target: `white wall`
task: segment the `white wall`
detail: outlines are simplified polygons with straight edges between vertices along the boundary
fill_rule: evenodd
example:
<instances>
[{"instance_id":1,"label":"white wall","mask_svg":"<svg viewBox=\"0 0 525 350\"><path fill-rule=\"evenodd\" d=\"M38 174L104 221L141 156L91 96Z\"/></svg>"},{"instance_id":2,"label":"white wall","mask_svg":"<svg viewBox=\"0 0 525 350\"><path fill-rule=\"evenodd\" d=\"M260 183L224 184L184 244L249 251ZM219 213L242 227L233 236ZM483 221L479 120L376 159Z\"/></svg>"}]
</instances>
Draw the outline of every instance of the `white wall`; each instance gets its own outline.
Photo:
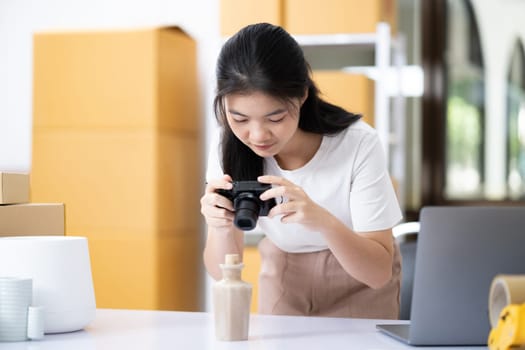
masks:
<instances>
[{"instance_id":1,"label":"white wall","mask_svg":"<svg viewBox=\"0 0 525 350\"><path fill-rule=\"evenodd\" d=\"M0 0L0 171L9 171L30 172L31 163L32 113L32 35L35 31L81 29L139 28L163 25L178 25L197 41L199 77L202 94L202 110L207 120L212 120L211 103L213 96L214 66L220 43L219 30L218 0L30 0Z\"/></svg>"}]
</instances>

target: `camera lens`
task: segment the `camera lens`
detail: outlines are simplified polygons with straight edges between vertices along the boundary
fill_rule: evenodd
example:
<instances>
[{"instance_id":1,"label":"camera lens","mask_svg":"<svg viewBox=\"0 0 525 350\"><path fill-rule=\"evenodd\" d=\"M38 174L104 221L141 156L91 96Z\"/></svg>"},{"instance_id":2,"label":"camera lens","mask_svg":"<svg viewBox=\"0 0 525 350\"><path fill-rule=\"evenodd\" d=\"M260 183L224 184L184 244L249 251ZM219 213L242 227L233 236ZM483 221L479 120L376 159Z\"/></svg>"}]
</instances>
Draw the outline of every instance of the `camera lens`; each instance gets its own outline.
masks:
<instances>
[{"instance_id":1,"label":"camera lens","mask_svg":"<svg viewBox=\"0 0 525 350\"><path fill-rule=\"evenodd\" d=\"M252 230L256 225L259 215L260 206L259 203L259 199L252 194L248 192L242 193L237 196L234 201L234 207L235 211L234 224L240 229L245 231Z\"/></svg>"}]
</instances>

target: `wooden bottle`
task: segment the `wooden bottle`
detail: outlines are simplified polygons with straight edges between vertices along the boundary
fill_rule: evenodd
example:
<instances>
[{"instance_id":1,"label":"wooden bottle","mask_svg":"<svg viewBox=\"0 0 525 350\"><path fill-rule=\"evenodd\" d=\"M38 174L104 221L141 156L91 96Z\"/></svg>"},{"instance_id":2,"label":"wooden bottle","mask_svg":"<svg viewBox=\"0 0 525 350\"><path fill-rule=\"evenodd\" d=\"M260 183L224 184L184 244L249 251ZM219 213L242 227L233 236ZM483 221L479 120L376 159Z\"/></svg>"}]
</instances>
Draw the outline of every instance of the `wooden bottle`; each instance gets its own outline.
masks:
<instances>
[{"instance_id":1,"label":"wooden bottle","mask_svg":"<svg viewBox=\"0 0 525 350\"><path fill-rule=\"evenodd\" d=\"M244 282L241 278L241 272L244 266L240 259L238 254L227 254L225 257L225 263L220 265L224 277L213 285L213 297L216 338L219 340L232 341L248 339L250 307L252 288L251 284Z\"/></svg>"}]
</instances>

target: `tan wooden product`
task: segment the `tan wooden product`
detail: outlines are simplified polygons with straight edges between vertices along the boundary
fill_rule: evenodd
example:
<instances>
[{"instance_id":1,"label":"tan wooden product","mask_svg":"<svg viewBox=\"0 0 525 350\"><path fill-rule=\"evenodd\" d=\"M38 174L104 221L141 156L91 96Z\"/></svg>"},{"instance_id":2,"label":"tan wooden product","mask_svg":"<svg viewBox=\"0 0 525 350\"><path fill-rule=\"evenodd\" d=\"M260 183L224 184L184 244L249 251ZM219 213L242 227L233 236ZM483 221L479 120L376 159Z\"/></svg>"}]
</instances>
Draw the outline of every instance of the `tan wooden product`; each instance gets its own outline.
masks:
<instances>
[{"instance_id":1,"label":"tan wooden product","mask_svg":"<svg viewBox=\"0 0 525 350\"><path fill-rule=\"evenodd\" d=\"M250 284L245 282L241 278L241 272L243 268L243 264L237 254L227 254L225 257L225 263L221 265L223 276L222 280L216 282L213 286L213 301L216 338L219 340L229 341L244 340L248 339L249 331L249 326L250 304L252 288Z\"/></svg>"}]
</instances>

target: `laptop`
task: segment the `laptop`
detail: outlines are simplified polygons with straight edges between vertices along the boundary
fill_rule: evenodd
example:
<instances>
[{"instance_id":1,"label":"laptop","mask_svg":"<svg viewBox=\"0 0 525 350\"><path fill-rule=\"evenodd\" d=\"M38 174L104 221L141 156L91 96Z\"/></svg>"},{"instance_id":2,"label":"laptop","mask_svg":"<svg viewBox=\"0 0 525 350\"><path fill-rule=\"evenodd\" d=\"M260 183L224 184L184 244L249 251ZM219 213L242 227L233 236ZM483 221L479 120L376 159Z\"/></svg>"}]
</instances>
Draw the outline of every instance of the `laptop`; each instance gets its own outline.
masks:
<instances>
[{"instance_id":1,"label":"laptop","mask_svg":"<svg viewBox=\"0 0 525 350\"><path fill-rule=\"evenodd\" d=\"M525 207L466 207L450 206L446 207L425 207L420 212L420 231L418 235L410 319L410 323L375 326L382 332L411 345L486 345L490 328L488 312L488 303L490 288L493 278L498 274L525 274Z\"/></svg>"}]
</instances>

